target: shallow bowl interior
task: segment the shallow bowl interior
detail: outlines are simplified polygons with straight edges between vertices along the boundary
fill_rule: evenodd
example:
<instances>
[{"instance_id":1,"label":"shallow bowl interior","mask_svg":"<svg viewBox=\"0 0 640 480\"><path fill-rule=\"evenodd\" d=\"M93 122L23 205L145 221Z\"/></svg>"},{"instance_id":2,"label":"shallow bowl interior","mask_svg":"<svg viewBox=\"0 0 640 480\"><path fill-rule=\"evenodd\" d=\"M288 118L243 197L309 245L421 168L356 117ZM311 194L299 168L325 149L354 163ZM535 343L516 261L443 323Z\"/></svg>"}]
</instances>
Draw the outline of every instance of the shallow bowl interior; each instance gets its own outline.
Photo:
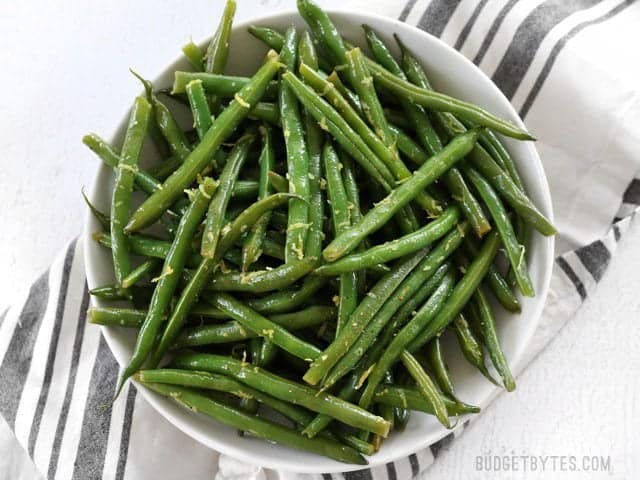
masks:
<instances>
[{"instance_id":1,"label":"shallow bowl interior","mask_svg":"<svg viewBox=\"0 0 640 480\"><path fill-rule=\"evenodd\" d=\"M420 30L395 20L370 14L333 10L331 16L340 30L352 42L361 46L366 45L360 26L365 23L374 28L389 45L394 45L392 36L395 32L420 59L438 90L482 106L493 113L522 125L515 111L490 79L464 57L439 40ZM165 398L139 387L142 394L167 420L195 439L216 450L253 464L282 470L312 473L348 471L361 468L258 440L239 436L236 431L203 416L186 410ZM510 364L515 370L537 325L547 293L553 260L553 240L534 233L529 250L530 272L537 294L536 298L521 298L523 309L520 315L511 315L501 309L496 309L499 336ZM371 465L379 465L408 455L442 438L449 433L430 416L414 412L405 432L391 434L378 453L368 459ZM505 139L505 143L516 162L530 196L543 213L552 219L550 195L543 168L533 143ZM452 372L459 397L466 402L485 407L499 390L474 371L464 360L455 345L448 341L446 356ZM237 25L233 30L228 73L250 75L264 59L266 47L247 33L248 23ZM111 283L113 278L110 252L92 241L91 233L101 229L95 219L87 213L84 241L87 277L90 288ZM124 366L130 357L134 340L134 332L116 327L103 327L103 333L118 362ZM113 182L111 169L100 165L89 197L103 212L108 210ZM255 20L250 23L283 29L292 24L304 29L303 20L293 11ZM154 81L156 88L172 85L173 71L190 69L187 62L182 58L170 64ZM121 145L128 118L126 114L111 140L115 146ZM91 299L95 305L102 305L101 300Z\"/></svg>"}]
</instances>

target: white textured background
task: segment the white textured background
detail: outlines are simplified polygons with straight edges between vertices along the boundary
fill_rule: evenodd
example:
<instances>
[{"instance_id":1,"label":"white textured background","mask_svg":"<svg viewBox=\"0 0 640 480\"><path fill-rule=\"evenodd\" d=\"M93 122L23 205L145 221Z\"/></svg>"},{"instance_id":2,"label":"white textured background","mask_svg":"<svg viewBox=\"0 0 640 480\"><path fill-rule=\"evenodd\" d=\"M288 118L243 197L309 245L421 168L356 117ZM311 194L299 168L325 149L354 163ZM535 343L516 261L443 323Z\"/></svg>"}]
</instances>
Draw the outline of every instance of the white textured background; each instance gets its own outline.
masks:
<instances>
[{"instance_id":1,"label":"white textured background","mask_svg":"<svg viewBox=\"0 0 640 480\"><path fill-rule=\"evenodd\" d=\"M45 269L57 251L82 228L83 205L79 192L81 186L90 184L97 160L80 144L81 136L90 130L108 136L140 89L126 69L130 66L151 78L179 53L179 48L192 35L196 41L210 34L222 4L220 0L105 2L30 0L26 2L0 1L0 273L0 308L4 308L39 273ZM640 371L640 273L640 226L625 237L597 293L519 379L517 391L494 402L425 476L431 479L524 478L636 478L640 467L640 383L637 378ZM479 455L584 455L611 456L611 473L546 472L533 474L522 472L481 473L475 470L475 457ZM0 419L0 480L16 480L40 478ZM239 0L238 20L293 6L291 0ZM345 6L345 2L326 0L319 3L329 7Z\"/></svg>"}]
</instances>

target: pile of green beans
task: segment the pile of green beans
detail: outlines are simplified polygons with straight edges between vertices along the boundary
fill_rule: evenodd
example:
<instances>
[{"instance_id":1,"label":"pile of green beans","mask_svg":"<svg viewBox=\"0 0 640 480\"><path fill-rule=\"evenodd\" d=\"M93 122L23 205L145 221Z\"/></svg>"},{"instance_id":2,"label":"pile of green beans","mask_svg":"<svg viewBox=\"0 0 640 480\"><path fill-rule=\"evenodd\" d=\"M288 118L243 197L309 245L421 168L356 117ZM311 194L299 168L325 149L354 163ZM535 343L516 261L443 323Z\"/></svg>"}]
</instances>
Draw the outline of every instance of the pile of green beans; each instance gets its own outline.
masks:
<instances>
[{"instance_id":1,"label":"pile of green beans","mask_svg":"<svg viewBox=\"0 0 640 480\"><path fill-rule=\"evenodd\" d=\"M392 430L403 431L412 410L432 415L448 429L457 423L456 417L480 411L459 399L447 356L458 353L488 380L510 391L516 387L502 348L495 317L519 314L523 297L535 295L535 282L527 267L527 245L532 235L554 235L555 229L532 202L502 137L531 141L531 134L477 106L434 90L418 60L398 38L399 59L370 26L362 27L371 55L344 40L328 15L310 0L296 2L309 31L289 27L285 33L262 25L248 31L270 48L263 63L251 77L232 76L226 71L236 1L227 0L219 26L205 50L192 42L182 48L192 70L175 72L172 96L181 101L166 103L167 85L154 85L134 72L145 92L135 100L122 146L115 147L93 133L82 140L116 175L108 214L83 197L101 228L93 237L113 258L113 281L90 290L102 303L89 309L88 321L108 328L127 328L137 337L131 358L121 376L117 393L130 377L157 393L252 436L353 464L365 464ZM460 352L444 348L443 336L452 336ZM187 113L194 119L188 129L178 120ZM287 422L275 422L269 410L278 412ZM153 148L142 154L147 136Z\"/></svg>"}]
</instances>

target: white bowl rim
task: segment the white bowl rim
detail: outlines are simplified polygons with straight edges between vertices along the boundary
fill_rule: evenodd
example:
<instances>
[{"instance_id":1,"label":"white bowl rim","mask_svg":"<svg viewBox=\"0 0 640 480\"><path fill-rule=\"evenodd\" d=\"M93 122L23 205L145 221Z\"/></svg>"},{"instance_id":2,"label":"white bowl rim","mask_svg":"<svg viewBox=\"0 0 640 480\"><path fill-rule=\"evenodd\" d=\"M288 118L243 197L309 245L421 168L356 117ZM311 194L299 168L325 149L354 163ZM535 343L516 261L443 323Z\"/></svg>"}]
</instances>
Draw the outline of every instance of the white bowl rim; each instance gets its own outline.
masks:
<instances>
[{"instance_id":1,"label":"white bowl rim","mask_svg":"<svg viewBox=\"0 0 640 480\"><path fill-rule=\"evenodd\" d=\"M200 433L175 416L167 407L169 400L134 382L138 391L164 418L181 431L204 445L217 451L253 465L278 470L312 474L345 472L375 467L407 456L429 446L451 432L443 428L425 436L422 442L406 446L390 456L381 457L379 453L369 458L369 465L353 465L332 461L330 467L304 464L303 469L292 466L299 463L264 457L257 458L252 452L226 444L222 441ZM504 104L510 114L509 120L525 129L525 125L511 104L490 78L468 59L459 52L438 38L414 26L391 17L372 13L365 13L350 9L326 8L328 15L341 15L358 19L359 24L367 23L368 19L390 23L392 27L404 30L408 29L421 36L428 42L434 42L460 61L469 65L485 78L497 100ZM536 302L535 309L528 319L526 337L527 341L521 343L515 355L511 355L509 362L513 372L518 373L522 367L523 356L538 325L549 289L554 259L554 237L543 237L541 254L542 288L533 299L528 300ZM554 219L550 192L543 165L534 144L527 142L542 192L542 197L537 206L552 223ZM287 9L263 16L254 17L233 25L233 31L245 29L254 24L276 23L280 19L285 19L293 15L299 15L296 9ZM101 330L108 345L121 367L125 366L128 359L117 353L116 340L108 327L102 325ZM94 219L88 210L85 216L83 237L83 251L89 252L93 239L90 225ZM95 274L85 254L85 266L88 285L90 289L96 287ZM100 170L108 168L101 164L96 169L96 174L88 197L93 200L100 186L98 181ZM483 409L503 390L496 386L478 405ZM184 57L178 56L156 78L162 76ZM128 120L126 115L110 136L110 141ZM462 422L471 417L466 416L460 420ZM294 456L296 451L290 450Z\"/></svg>"}]
</instances>

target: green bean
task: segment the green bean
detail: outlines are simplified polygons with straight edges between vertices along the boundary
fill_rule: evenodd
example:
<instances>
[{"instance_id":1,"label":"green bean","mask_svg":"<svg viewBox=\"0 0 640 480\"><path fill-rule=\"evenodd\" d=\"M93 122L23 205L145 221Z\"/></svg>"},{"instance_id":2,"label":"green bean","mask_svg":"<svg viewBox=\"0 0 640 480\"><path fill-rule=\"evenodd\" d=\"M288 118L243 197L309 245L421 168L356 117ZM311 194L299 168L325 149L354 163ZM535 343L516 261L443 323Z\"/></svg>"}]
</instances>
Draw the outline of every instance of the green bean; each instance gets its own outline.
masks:
<instances>
[{"instance_id":1,"label":"green bean","mask_svg":"<svg viewBox=\"0 0 640 480\"><path fill-rule=\"evenodd\" d=\"M234 185L231 195L231 198L235 200L252 200L258 197L259 191L259 182L251 180L237 180Z\"/></svg>"},{"instance_id":2,"label":"green bean","mask_svg":"<svg viewBox=\"0 0 640 480\"><path fill-rule=\"evenodd\" d=\"M205 136L184 162L163 184L161 189L156 191L134 212L129 223L126 228L128 232L136 231L148 225L160 217L165 210L182 194L183 189L188 187L208 164L212 156L243 119L254 104L263 96L267 83L275 74L279 67L278 54L271 53L268 59L247 85L240 91L229 105L215 120Z\"/></svg>"},{"instance_id":3,"label":"green bean","mask_svg":"<svg viewBox=\"0 0 640 480\"><path fill-rule=\"evenodd\" d=\"M92 307L86 312L90 323L109 326L114 325L132 328L137 328L141 326L147 314L147 310L142 310L114 307ZM194 315L214 319L228 319L229 317L219 310L204 304L196 304L190 313ZM313 311L314 315L323 313L325 307L309 307L317 309ZM297 313L285 318L285 322L292 318L298 318ZM274 316L279 322L280 316Z\"/></svg>"},{"instance_id":4,"label":"green bean","mask_svg":"<svg viewBox=\"0 0 640 480\"><path fill-rule=\"evenodd\" d=\"M151 110L151 106L144 97L138 97L134 103L118 163L116 169L115 182L112 195L110 219L110 228L112 240L112 254L116 283L121 286L124 279L131 271L131 262L124 228L129 216L134 179L138 166L140 154L146 133Z\"/></svg>"},{"instance_id":5,"label":"green bean","mask_svg":"<svg viewBox=\"0 0 640 480\"><path fill-rule=\"evenodd\" d=\"M469 158L478 170L504 198L516 212L535 228L544 235L554 235L556 231L552 224L542 215L526 195L523 190L519 188L508 173L504 171L480 145L476 145L470 153ZM449 136L458 135L466 130L463 124L451 114L440 114L435 117Z\"/></svg>"},{"instance_id":6,"label":"green bean","mask_svg":"<svg viewBox=\"0 0 640 480\"><path fill-rule=\"evenodd\" d=\"M165 259L171 247L171 242L157 239L156 238L140 235L132 235L127 237L127 241L129 249L132 254L161 259ZM94 239L103 246L107 248L112 248L112 240L110 235L106 233L98 232L94 234ZM197 265L201 258L198 253L194 253L187 263Z\"/></svg>"},{"instance_id":7,"label":"green bean","mask_svg":"<svg viewBox=\"0 0 640 480\"><path fill-rule=\"evenodd\" d=\"M312 388L280 377L258 367L252 366L234 359L222 356L210 354L182 354L175 359L173 365L177 368L205 371L227 375L251 387L277 398L306 408L315 412L327 414L344 423L351 426L386 436L389 430L389 424L383 419L367 411L327 393Z\"/></svg>"},{"instance_id":8,"label":"green bean","mask_svg":"<svg viewBox=\"0 0 640 480\"><path fill-rule=\"evenodd\" d=\"M411 172L400 160L395 149L384 143L380 137L370 129L349 103L338 91L334 86L306 65L302 64L300 68L300 73L310 86L327 99L329 103L333 105L338 112L344 116L344 120L359 134L367 145L380 159L399 181L411 177ZM415 200L432 216L437 216L442 212L442 208L427 192L420 192Z\"/></svg>"},{"instance_id":9,"label":"green bean","mask_svg":"<svg viewBox=\"0 0 640 480\"><path fill-rule=\"evenodd\" d=\"M89 291L90 295L103 299L108 300L132 300L132 295L130 291L127 291L116 285L112 284L108 284L94 288Z\"/></svg>"},{"instance_id":10,"label":"green bean","mask_svg":"<svg viewBox=\"0 0 640 480\"><path fill-rule=\"evenodd\" d=\"M495 320L490 305L481 289L476 289L473 300L479 315L478 329L481 331L483 340L493 364L502 378L504 386L507 391L513 391L516 387L514 380L503 352L496 332Z\"/></svg>"},{"instance_id":11,"label":"green bean","mask_svg":"<svg viewBox=\"0 0 640 480\"><path fill-rule=\"evenodd\" d=\"M152 271L159 267L161 262L157 259L152 258L143 262L139 266L134 269L123 279L122 284L122 288L126 289L134 285L146 275Z\"/></svg>"},{"instance_id":12,"label":"green bean","mask_svg":"<svg viewBox=\"0 0 640 480\"><path fill-rule=\"evenodd\" d=\"M155 120L155 122L166 141L172 153L177 157L183 161L188 156L191 151L190 147L185 135L184 131L180 128L172 114L169 110L163 103L159 101L154 92L151 82L145 79L134 71L130 71L142 84L145 90L147 99L152 106L152 110Z\"/></svg>"},{"instance_id":13,"label":"green bean","mask_svg":"<svg viewBox=\"0 0 640 480\"><path fill-rule=\"evenodd\" d=\"M214 257L202 259L197 269L183 290L169 318L167 325L158 345L156 352L165 352L180 332L191 309L200 294L212 277L222 257L238 240L244 231L258 219L263 213L287 202L290 194L275 194L260 200L244 210L238 216L231 224L224 228ZM160 353L155 356L159 357Z\"/></svg>"},{"instance_id":14,"label":"green bean","mask_svg":"<svg viewBox=\"0 0 640 480\"><path fill-rule=\"evenodd\" d=\"M208 73L213 73L218 74L223 73L228 59L230 38L233 20L236 9L236 4L235 0L227 0L217 29L207 49L205 56L205 66L204 70Z\"/></svg>"},{"instance_id":15,"label":"green bean","mask_svg":"<svg viewBox=\"0 0 640 480\"><path fill-rule=\"evenodd\" d=\"M248 155L255 138L254 133L247 133L237 141L233 149L229 155L227 162L219 179L219 187L209 204L205 222L200 253L204 258L214 258L215 252L223 225L225 212L227 208L235 182L244 163Z\"/></svg>"},{"instance_id":16,"label":"green bean","mask_svg":"<svg viewBox=\"0 0 640 480\"><path fill-rule=\"evenodd\" d=\"M105 230L108 230L110 227L110 216L98 210L90 201L86 195L83 187L82 186L81 193L86 204L96 219Z\"/></svg>"},{"instance_id":17,"label":"green bean","mask_svg":"<svg viewBox=\"0 0 640 480\"><path fill-rule=\"evenodd\" d=\"M350 210L346 193L340 172L342 165L330 142L326 142L323 151L323 157L327 184L328 200L330 205L335 234L338 235L351 226ZM352 271L345 271L340 274L339 305L336 333L338 336L342 327L356 308L358 299L356 274Z\"/></svg>"},{"instance_id":18,"label":"green bean","mask_svg":"<svg viewBox=\"0 0 640 480\"><path fill-rule=\"evenodd\" d=\"M248 77L224 75L200 72L175 71L174 76L174 81L171 93L173 95L185 93L187 84L194 80L201 80L206 93L225 98L231 98L238 93L253 80ZM262 87L264 90L263 97L272 99L276 98L278 87L278 81L273 81L269 78Z\"/></svg>"},{"instance_id":19,"label":"green bean","mask_svg":"<svg viewBox=\"0 0 640 480\"><path fill-rule=\"evenodd\" d=\"M414 379L420 393L432 406L436 417L445 428L451 428L447 410L441 395L437 387L434 382L424 370L415 357L405 350L400 355L400 359L407 370Z\"/></svg>"},{"instance_id":20,"label":"green bean","mask_svg":"<svg viewBox=\"0 0 640 480\"><path fill-rule=\"evenodd\" d=\"M492 129L507 136L522 140L536 140L533 136L510 122L497 117L478 106L441 93L419 87L397 77L383 67L372 61L368 61L367 65L375 81L397 95L410 100L431 110L441 112L447 112L469 120L477 125Z\"/></svg>"},{"instance_id":21,"label":"green bean","mask_svg":"<svg viewBox=\"0 0 640 480\"><path fill-rule=\"evenodd\" d=\"M490 225L484 214L481 206L469 189L457 168L453 167L444 176L444 180L451 193L453 199L459 204L477 235L481 237L491 229ZM443 147L439 137L422 107L405 98L400 98L401 105L410 122L415 128L417 134L423 146L431 156L441 151ZM373 31L365 26L368 41L378 61L392 73L402 79L407 81L407 76L401 67L397 63L384 44ZM417 163L422 164L428 159L428 155L423 152L417 147L412 145L412 139L398 138L398 145L401 150L408 147L408 151L403 152ZM430 88L424 75L417 77L414 73L420 69L419 64L412 70L413 64L406 66L408 75L412 75L410 79L413 83L425 88ZM407 51L403 51L403 61L409 62L413 59L406 60L409 55ZM419 82L424 79L424 83Z\"/></svg>"},{"instance_id":22,"label":"green bean","mask_svg":"<svg viewBox=\"0 0 640 480\"><path fill-rule=\"evenodd\" d=\"M519 288L523 295L528 296L534 296L535 292L531 279L528 273L526 261L524 257L525 252L524 247L519 244L507 213L500 199L487 180L474 169L465 165L463 168L465 172L482 198L493 219L501 238L505 251L515 275Z\"/></svg>"},{"instance_id":23,"label":"green bean","mask_svg":"<svg viewBox=\"0 0 640 480\"><path fill-rule=\"evenodd\" d=\"M454 330L463 355L470 364L478 369L488 380L497 385L497 383L488 371L485 364L484 353L482 347L471 330L467 321L462 312L454 319L453 324Z\"/></svg>"},{"instance_id":24,"label":"green bean","mask_svg":"<svg viewBox=\"0 0 640 480\"><path fill-rule=\"evenodd\" d=\"M295 259L301 260L304 255L304 244L307 236L308 226L310 192L309 187L309 154L304 136L303 124L300 110L296 96L288 84L281 81L279 96L279 104L281 121L287 156L287 165L289 185L289 191L298 194L300 198L291 200L289 205L287 234L285 248L285 261L289 263ZM289 70L294 70L297 62L297 47L298 39L295 27L291 26L287 29L281 55L281 60Z\"/></svg>"},{"instance_id":25,"label":"green bean","mask_svg":"<svg viewBox=\"0 0 640 480\"><path fill-rule=\"evenodd\" d=\"M416 389L397 386L389 386L385 385L380 387L376 393L374 401L380 403L407 408L411 410L416 410L431 414L434 414L434 408ZM477 407L453 401L443 396L443 398L447 411L450 416L460 415L468 413L477 413L481 410Z\"/></svg>"},{"instance_id":26,"label":"green bean","mask_svg":"<svg viewBox=\"0 0 640 480\"><path fill-rule=\"evenodd\" d=\"M371 78L369 70L364 61L363 54L359 48L355 48L347 52L346 56L348 63L348 69L353 79L352 84L360 99L365 115L379 138L380 137L393 156L397 159L397 152L395 148L395 140L392 136L387 123L384 113L373 84L373 79Z\"/></svg>"},{"instance_id":27,"label":"green bean","mask_svg":"<svg viewBox=\"0 0 640 480\"><path fill-rule=\"evenodd\" d=\"M272 442L279 443L296 449L308 451L348 463L366 464L364 458L354 449L325 438L319 438L309 439L292 430L275 423L248 414L212 399L193 390L173 385L166 385L155 383L147 383L146 386L157 393L159 393L188 408L211 417L220 422L242 431L246 431L257 437L266 439Z\"/></svg>"},{"instance_id":28,"label":"green bean","mask_svg":"<svg viewBox=\"0 0 640 480\"><path fill-rule=\"evenodd\" d=\"M289 183L287 179L274 171L269 171L267 175L269 180L270 184L276 191L281 193L289 191Z\"/></svg>"},{"instance_id":29,"label":"green bean","mask_svg":"<svg viewBox=\"0 0 640 480\"><path fill-rule=\"evenodd\" d=\"M342 82L338 74L335 70L325 79L329 82L334 85L336 89L349 103L353 110L357 113L359 117L364 117L364 111L362 105L358 96L352 91Z\"/></svg>"},{"instance_id":30,"label":"green bean","mask_svg":"<svg viewBox=\"0 0 640 480\"><path fill-rule=\"evenodd\" d=\"M254 107L249 114L250 119L260 120L268 123L272 125L280 127L280 113L277 105L273 103L265 102L258 102Z\"/></svg>"},{"instance_id":31,"label":"green bean","mask_svg":"<svg viewBox=\"0 0 640 480\"><path fill-rule=\"evenodd\" d=\"M394 182L393 176L386 166L370 149L361 138L338 113L334 108L321 98L309 87L291 73L282 74L282 79L289 84L299 100L318 122L321 128L330 132L333 137L378 183L388 190Z\"/></svg>"},{"instance_id":32,"label":"green bean","mask_svg":"<svg viewBox=\"0 0 640 480\"><path fill-rule=\"evenodd\" d=\"M254 310L227 294L223 293L219 293L209 299L215 306L233 318L255 334L270 341L279 347L297 357L307 361L311 361L319 356L321 352L318 348L300 339L276 323L262 316Z\"/></svg>"},{"instance_id":33,"label":"green bean","mask_svg":"<svg viewBox=\"0 0 640 480\"><path fill-rule=\"evenodd\" d=\"M343 272L366 268L377 263L383 263L415 252L431 244L449 232L458 222L460 215L459 210L455 207L448 207L440 217L413 233L371 248L363 252L353 253L332 263L325 264L317 268L314 273L318 275L335 275Z\"/></svg>"},{"instance_id":34,"label":"green bean","mask_svg":"<svg viewBox=\"0 0 640 480\"><path fill-rule=\"evenodd\" d=\"M417 292L423 284L427 283L432 292L445 278L446 271L438 270L456 244L461 243L455 236L451 236L448 242L445 242L427 256L426 248L415 255L422 260L391 295L369 323L355 343L334 367L322 383L326 387L333 385L348 372L354 368L371 344L375 343L377 338L380 333L399 310L407 299ZM434 275L435 271L439 275Z\"/></svg>"},{"instance_id":35,"label":"green bean","mask_svg":"<svg viewBox=\"0 0 640 480\"><path fill-rule=\"evenodd\" d=\"M189 101L194 120L194 124L200 140L202 140L212 124L212 116L204 89L200 80L194 80L186 85L186 91Z\"/></svg>"},{"instance_id":36,"label":"green bean","mask_svg":"<svg viewBox=\"0 0 640 480\"><path fill-rule=\"evenodd\" d=\"M410 125L414 127L418 136L429 153L435 153L443 148L440 141L422 107L405 98L400 98L400 104L404 113L408 119ZM385 68L395 75L404 80L407 80L406 76L402 69L390 52L385 44L369 26L363 25L368 44L376 60Z\"/></svg>"},{"instance_id":37,"label":"green bean","mask_svg":"<svg viewBox=\"0 0 640 480\"><path fill-rule=\"evenodd\" d=\"M83 137L83 141L93 152L97 154L104 163L115 170L116 169L120 158L116 151L104 140L95 134L90 134ZM135 172L135 187L150 195L157 190L161 188L161 183L150 173L138 168ZM182 197L175 202L171 207L175 212L171 210L168 212L175 216L179 213L183 213L188 203L187 197ZM168 160L164 163L173 163Z\"/></svg>"},{"instance_id":38,"label":"green bean","mask_svg":"<svg viewBox=\"0 0 640 480\"><path fill-rule=\"evenodd\" d=\"M511 312L520 312L521 308L520 303L495 265L491 265L488 270L485 282L489 287L491 292L501 305L507 310ZM464 249L468 256L474 257L477 256L478 250L475 244L471 239L467 238L464 244Z\"/></svg>"},{"instance_id":39,"label":"green bean","mask_svg":"<svg viewBox=\"0 0 640 480\"><path fill-rule=\"evenodd\" d=\"M151 167L146 171L141 171L150 175L159 182L167 178L170 174L174 172L182 162L179 158L175 156L171 156L158 165ZM139 180L136 178L136 182Z\"/></svg>"},{"instance_id":40,"label":"green bean","mask_svg":"<svg viewBox=\"0 0 640 480\"><path fill-rule=\"evenodd\" d=\"M291 285L312 271L316 263L315 260L302 259L304 260L295 260L272 269L247 272L234 272L224 273L220 272L215 275L207 288L214 291L234 291L259 293L282 289Z\"/></svg>"},{"instance_id":41,"label":"green bean","mask_svg":"<svg viewBox=\"0 0 640 480\"><path fill-rule=\"evenodd\" d=\"M276 51L280 51L284 43L284 35L277 31L271 28L267 27L263 27L252 25L248 27L249 33L264 43L270 48Z\"/></svg>"},{"instance_id":42,"label":"green bean","mask_svg":"<svg viewBox=\"0 0 640 480\"><path fill-rule=\"evenodd\" d=\"M203 54L199 47L192 41L190 41L182 47L182 51L188 61L196 71L202 71L204 68L203 58Z\"/></svg>"},{"instance_id":43,"label":"green bean","mask_svg":"<svg viewBox=\"0 0 640 480\"><path fill-rule=\"evenodd\" d=\"M152 296L146 318L138 333L133 353L128 365L124 370L119 381L118 393L127 379L139 369L152 352L156 338L160 331L167 310L179 281L189 253L191 249L191 242L204 215L212 195L218 185L211 179L206 177L193 196L193 200L180 222L177 233L165 260L160 276L155 279L157 283ZM158 348L154 354L152 364L156 365L164 353L163 349Z\"/></svg>"},{"instance_id":44,"label":"green bean","mask_svg":"<svg viewBox=\"0 0 640 480\"><path fill-rule=\"evenodd\" d=\"M176 385L229 393L242 398L253 398L266 405L293 421L301 425L307 423L310 416L309 412L284 401L279 400L225 376L208 373L165 368L153 370L142 370L136 373L136 379L144 384L151 383L159 383L167 385Z\"/></svg>"},{"instance_id":45,"label":"green bean","mask_svg":"<svg viewBox=\"0 0 640 480\"><path fill-rule=\"evenodd\" d=\"M251 299L246 302L248 306L262 313L280 313L290 311L303 304L313 297L327 282L327 278L308 276L304 281L300 289L292 290L285 290L263 297L255 299Z\"/></svg>"},{"instance_id":46,"label":"green bean","mask_svg":"<svg viewBox=\"0 0 640 480\"><path fill-rule=\"evenodd\" d=\"M110 308L90 307L87 313L88 322L99 325L106 325L110 326L115 325L132 328L135 327L139 327L143 322L146 315L146 311L120 308Z\"/></svg>"},{"instance_id":47,"label":"green bean","mask_svg":"<svg viewBox=\"0 0 640 480\"><path fill-rule=\"evenodd\" d=\"M425 163L407 180L401 184L364 216L362 221L334 239L323 251L324 258L328 261L334 261L348 253L360 243L364 237L377 230L390 219L392 215L411 200L417 192L423 189L438 178L454 164L469 152L477 139L478 131L468 131L472 133L457 137L453 140L438 154L432 157Z\"/></svg>"},{"instance_id":48,"label":"green bean","mask_svg":"<svg viewBox=\"0 0 640 480\"><path fill-rule=\"evenodd\" d=\"M433 371L437 384L443 393L456 401L456 396L452 380L449 374L448 368L444 358L444 354L442 350L441 338L438 334L432 341L428 343L426 349L430 365Z\"/></svg>"},{"instance_id":49,"label":"green bean","mask_svg":"<svg viewBox=\"0 0 640 480\"><path fill-rule=\"evenodd\" d=\"M266 232L271 216L271 212L266 212L251 228L249 233L243 243L242 252L242 270L247 271L250 265L256 262L262 253L262 246L265 238ZM273 141L271 128L263 125L260 129L262 140L262 150L259 158L260 176L258 198L263 199L271 193L269 178L268 174L274 168L275 160L275 153L273 147Z\"/></svg>"},{"instance_id":50,"label":"green bean","mask_svg":"<svg viewBox=\"0 0 640 480\"><path fill-rule=\"evenodd\" d=\"M477 289L479 284L486 275L488 268L496 254L500 243L499 237L496 232L491 232L487 237L482 246L478 255L469 266L460 282L456 285L436 319L424 328L416 338L412 342L409 347L409 351L414 351L419 348L431 339L446 327L462 310Z\"/></svg>"},{"instance_id":51,"label":"green bean","mask_svg":"<svg viewBox=\"0 0 640 480\"><path fill-rule=\"evenodd\" d=\"M414 316L398 333L392 340L370 373L367 379L367 384L359 403L365 409L371 404L376 390L383 378L385 373L401 355L406 350L412 353L411 343L416 336L423 329L439 314L454 285L455 279L451 272L447 272L444 278L431 295L429 299Z\"/></svg>"},{"instance_id":52,"label":"green bean","mask_svg":"<svg viewBox=\"0 0 640 480\"><path fill-rule=\"evenodd\" d=\"M234 320L222 324L197 326L186 329L180 334L171 349L223 343L230 343L258 337L257 333L245 327L239 322ZM272 316L268 317L272 322L287 330L297 330L320 325L336 317L336 309L329 306L312 306L300 311ZM224 310L219 310L227 315Z\"/></svg>"},{"instance_id":53,"label":"green bean","mask_svg":"<svg viewBox=\"0 0 640 480\"><path fill-rule=\"evenodd\" d=\"M417 255L401 262L380 280L376 284L365 296L342 329L340 334L325 350L320 358L313 362L303 378L307 383L314 385L327 375L332 367L347 353L376 314L380 310L387 299L421 260L421 256Z\"/></svg>"}]
</instances>

